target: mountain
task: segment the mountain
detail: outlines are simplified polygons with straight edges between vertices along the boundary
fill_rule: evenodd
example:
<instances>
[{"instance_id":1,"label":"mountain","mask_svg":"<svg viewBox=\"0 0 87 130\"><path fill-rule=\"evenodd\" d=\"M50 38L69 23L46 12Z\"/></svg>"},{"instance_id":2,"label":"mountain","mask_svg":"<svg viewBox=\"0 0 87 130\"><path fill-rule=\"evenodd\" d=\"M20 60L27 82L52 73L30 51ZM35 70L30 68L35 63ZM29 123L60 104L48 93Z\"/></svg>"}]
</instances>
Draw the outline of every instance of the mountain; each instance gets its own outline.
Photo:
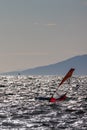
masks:
<instances>
[{"instance_id":1,"label":"mountain","mask_svg":"<svg viewBox=\"0 0 87 130\"><path fill-rule=\"evenodd\" d=\"M77 75L87 75L87 53L86 55L82 55L73 57L68 59L61 62L59 62L57 63L44 66L42 66L34 68L28 69L21 71L17 72L19 71L10 72L6 74L9 74L14 75L14 74L29 75L63 75L71 68L75 68L75 70L74 74Z\"/></svg>"}]
</instances>

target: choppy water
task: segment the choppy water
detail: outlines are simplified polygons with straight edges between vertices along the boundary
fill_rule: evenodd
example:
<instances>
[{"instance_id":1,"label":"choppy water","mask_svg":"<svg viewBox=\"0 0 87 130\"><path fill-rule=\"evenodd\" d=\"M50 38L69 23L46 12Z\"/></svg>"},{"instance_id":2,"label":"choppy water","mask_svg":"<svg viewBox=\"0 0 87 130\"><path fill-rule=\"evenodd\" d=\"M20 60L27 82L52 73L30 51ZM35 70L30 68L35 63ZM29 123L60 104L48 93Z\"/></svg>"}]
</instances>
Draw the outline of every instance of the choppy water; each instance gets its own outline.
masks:
<instances>
[{"instance_id":1,"label":"choppy water","mask_svg":"<svg viewBox=\"0 0 87 130\"><path fill-rule=\"evenodd\" d=\"M43 96L49 97L55 90L58 84L59 82L60 84L61 77L53 76L0 76L0 130L87 130L87 77L78 77L72 78L71 85L68 90L67 99L63 102L50 103L47 101L43 101L35 100L35 97L41 96L45 97ZM67 87L67 83L66 83L61 87L62 91L66 91ZM78 85L80 86L78 88L77 84Z\"/></svg>"}]
</instances>

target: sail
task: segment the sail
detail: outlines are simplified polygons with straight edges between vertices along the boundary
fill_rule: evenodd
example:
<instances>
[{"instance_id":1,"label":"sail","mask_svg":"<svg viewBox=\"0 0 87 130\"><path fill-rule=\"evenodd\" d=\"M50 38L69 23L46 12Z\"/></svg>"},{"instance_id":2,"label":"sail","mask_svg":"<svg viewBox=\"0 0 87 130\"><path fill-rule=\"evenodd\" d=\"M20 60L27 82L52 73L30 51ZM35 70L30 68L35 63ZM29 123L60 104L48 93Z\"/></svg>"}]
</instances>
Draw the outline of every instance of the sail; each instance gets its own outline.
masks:
<instances>
[{"instance_id":1,"label":"sail","mask_svg":"<svg viewBox=\"0 0 87 130\"><path fill-rule=\"evenodd\" d=\"M71 77L75 69L73 68L71 68L65 76L60 83L58 87L64 83L65 81Z\"/></svg>"},{"instance_id":2,"label":"sail","mask_svg":"<svg viewBox=\"0 0 87 130\"><path fill-rule=\"evenodd\" d=\"M71 78L72 75L75 69L73 68L72 67L64 77L58 86L58 89L57 87L56 91L52 96L50 99L50 102L56 102L56 100L59 101L57 100L61 101L65 99L67 93L65 93L65 94L60 96L60 98L55 98L54 96L56 92L57 95L59 95L57 91L60 86L67 80L70 78Z\"/></svg>"}]
</instances>

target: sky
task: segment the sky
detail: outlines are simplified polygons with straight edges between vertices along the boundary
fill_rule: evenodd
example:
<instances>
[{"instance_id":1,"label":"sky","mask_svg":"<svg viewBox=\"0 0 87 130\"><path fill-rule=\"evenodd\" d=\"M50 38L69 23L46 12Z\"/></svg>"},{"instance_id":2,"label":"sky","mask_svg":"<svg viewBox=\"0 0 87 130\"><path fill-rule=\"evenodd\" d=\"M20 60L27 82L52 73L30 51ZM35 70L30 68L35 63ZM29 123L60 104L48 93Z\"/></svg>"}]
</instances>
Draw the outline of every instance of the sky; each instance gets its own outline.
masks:
<instances>
[{"instance_id":1,"label":"sky","mask_svg":"<svg viewBox=\"0 0 87 130\"><path fill-rule=\"evenodd\" d=\"M80 55L87 54L87 0L0 0L0 73L5 72L7 72L17 70L24 70L29 68L33 68L38 66L42 66L56 63L67 59L75 56Z\"/></svg>"}]
</instances>

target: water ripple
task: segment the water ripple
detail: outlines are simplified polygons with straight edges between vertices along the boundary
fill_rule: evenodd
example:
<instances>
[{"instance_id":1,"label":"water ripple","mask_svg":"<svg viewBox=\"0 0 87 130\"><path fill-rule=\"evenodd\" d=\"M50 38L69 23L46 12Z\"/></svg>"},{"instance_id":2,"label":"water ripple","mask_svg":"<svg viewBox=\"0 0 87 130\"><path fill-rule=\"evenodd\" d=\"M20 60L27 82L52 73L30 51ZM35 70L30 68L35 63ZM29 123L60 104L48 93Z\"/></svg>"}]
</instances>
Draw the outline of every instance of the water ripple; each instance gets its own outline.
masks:
<instances>
[{"instance_id":1,"label":"water ripple","mask_svg":"<svg viewBox=\"0 0 87 130\"><path fill-rule=\"evenodd\" d=\"M57 86L61 79L61 77L55 76L1 76L0 79L0 129L3 130L53 130L80 130L86 130L87 128L87 76L72 78L71 85L68 90L67 99L63 102L50 103L47 101L35 100L35 97L41 96L44 97L48 97L56 90ZM65 83L61 88L60 92L63 91L67 90L67 83Z\"/></svg>"}]
</instances>

